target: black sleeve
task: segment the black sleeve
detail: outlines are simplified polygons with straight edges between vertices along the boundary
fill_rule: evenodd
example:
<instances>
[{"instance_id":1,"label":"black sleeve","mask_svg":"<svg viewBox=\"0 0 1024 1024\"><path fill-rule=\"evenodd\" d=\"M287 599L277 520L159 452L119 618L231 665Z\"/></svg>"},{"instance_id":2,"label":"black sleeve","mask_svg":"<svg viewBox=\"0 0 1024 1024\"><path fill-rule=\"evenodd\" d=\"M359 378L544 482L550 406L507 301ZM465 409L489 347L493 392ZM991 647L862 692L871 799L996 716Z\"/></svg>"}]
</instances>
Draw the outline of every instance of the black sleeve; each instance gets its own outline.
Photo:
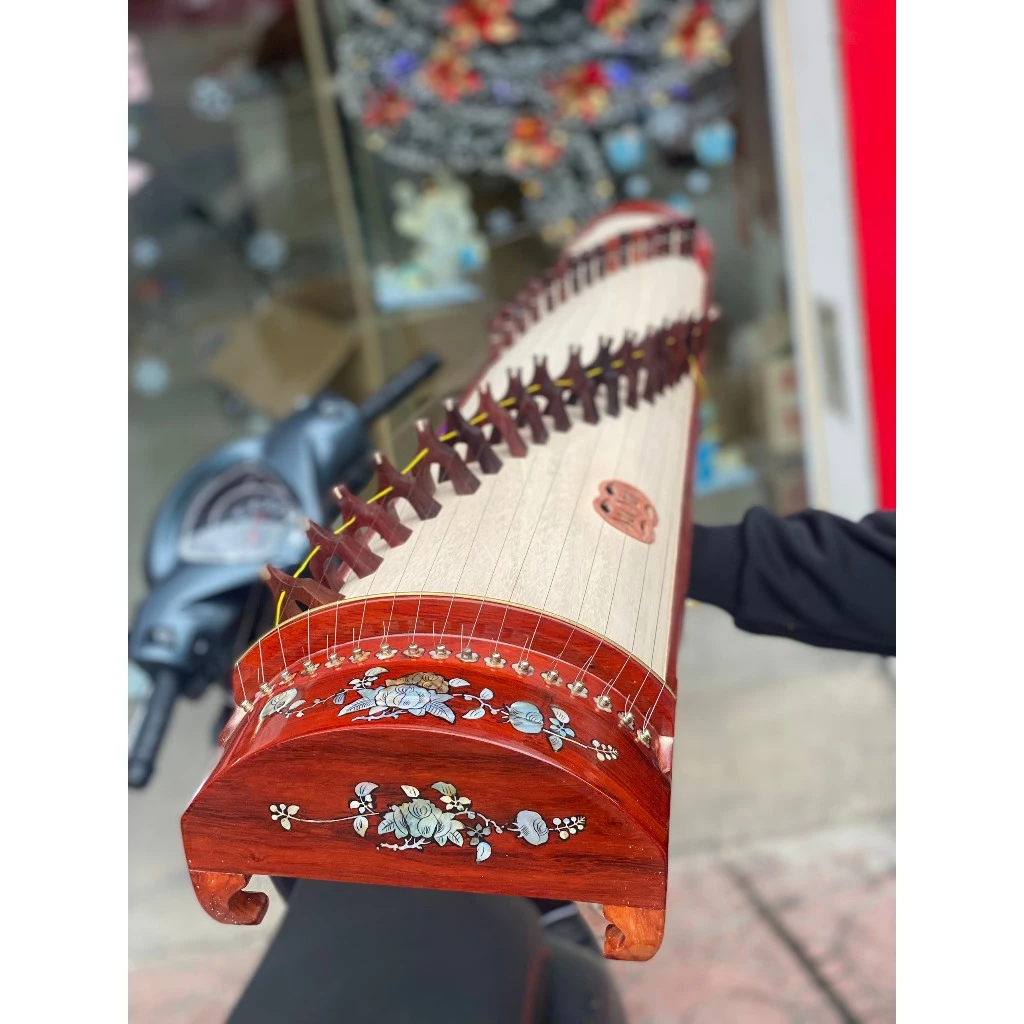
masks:
<instances>
[{"instance_id":1,"label":"black sleeve","mask_svg":"<svg viewBox=\"0 0 1024 1024\"><path fill-rule=\"evenodd\" d=\"M856 523L819 510L779 518L761 507L748 512L739 526L694 527L689 597L727 610L740 629L753 633L784 636L812 645L891 656L896 656L896 606L896 513L875 513Z\"/></svg>"}]
</instances>

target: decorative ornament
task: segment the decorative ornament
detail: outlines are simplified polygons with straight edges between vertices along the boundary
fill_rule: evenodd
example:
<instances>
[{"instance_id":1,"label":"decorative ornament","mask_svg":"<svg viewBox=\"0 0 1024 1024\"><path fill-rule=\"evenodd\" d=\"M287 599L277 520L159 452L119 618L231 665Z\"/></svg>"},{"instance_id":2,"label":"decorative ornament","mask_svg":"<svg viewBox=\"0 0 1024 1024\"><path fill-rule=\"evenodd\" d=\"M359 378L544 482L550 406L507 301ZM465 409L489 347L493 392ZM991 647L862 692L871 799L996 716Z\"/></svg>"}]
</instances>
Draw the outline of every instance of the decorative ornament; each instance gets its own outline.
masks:
<instances>
[{"instance_id":1,"label":"decorative ornament","mask_svg":"<svg viewBox=\"0 0 1024 1024\"><path fill-rule=\"evenodd\" d=\"M133 242L130 249L130 257L133 264L138 268L147 269L151 268L158 263L161 255L161 246L155 238L148 236L142 236Z\"/></svg>"},{"instance_id":2,"label":"decorative ornament","mask_svg":"<svg viewBox=\"0 0 1024 1024\"><path fill-rule=\"evenodd\" d=\"M364 127L371 129L393 129L405 121L412 109L412 103L403 96L396 88L390 86L381 90L370 93L366 98L363 109L362 120Z\"/></svg>"},{"instance_id":3,"label":"decorative ornament","mask_svg":"<svg viewBox=\"0 0 1024 1024\"><path fill-rule=\"evenodd\" d=\"M556 79L551 87L551 91L556 101L561 116L568 119L577 118L587 123L592 123L608 108L610 100L609 82L601 64L593 61L580 66L569 69Z\"/></svg>"},{"instance_id":4,"label":"decorative ornament","mask_svg":"<svg viewBox=\"0 0 1024 1024\"><path fill-rule=\"evenodd\" d=\"M416 308L454 302L474 301L479 295L479 289L463 279L465 274L479 269L488 259L487 243L479 231L468 188L461 182L447 175L439 175L437 180L418 191L410 181L400 181L391 192L396 206L394 225L397 232L415 243L411 258L401 265L379 267L375 273L377 302L385 309Z\"/></svg>"},{"instance_id":5,"label":"decorative ornament","mask_svg":"<svg viewBox=\"0 0 1024 1024\"><path fill-rule=\"evenodd\" d=\"M140 161L128 159L128 194L129 198L136 194L153 177L153 171L151 166Z\"/></svg>"},{"instance_id":6,"label":"decorative ornament","mask_svg":"<svg viewBox=\"0 0 1024 1024\"><path fill-rule=\"evenodd\" d=\"M442 41L435 46L428 61L424 64L420 72L420 78L423 86L433 92L447 104L454 104L463 96L479 92L483 84L481 76L470 64L466 57L450 43Z\"/></svg>"},{"instance_id":7,"label":"decorative ornament","mask_svg":"<svg viewBox=\"0 0 1024 1024\"><path fill-rule=\"evenodd\" d=\"M391 81L403 81L413 75L419 67L419 62L415 54L405 49L394 54L382 63L381 71L385 78Z\"/></svg>"},{"instance_id":8,"label":"decorative ornament","mask_svg":"<svg viewBox=\"0 0 1024 1024\"><path fill-rule=\"evenodd\" d=\"M692 143L695 157L703 167L718 167L730 165L735 157L736 133L734 127L728 120L720 119L698 127L693 134Z\"/></svg>"},{"instance_id":9,"label":"decorative ornament","mask_svg":"<svg viewBox=\"0 0 1024 1024\"><path fill-rule=\"evenodd\" d=\"M496 239L505 238L515 230L515 219L512 213L506 209L498 207L492 210L486 215L485 222L488 233L491 237Z\"/></svg>"},{"instance_id":10,"label":"decorative ornament","mask_svg":"<svg viewBox=\"0 0 1024 1024\"><path fill-rule=\"evenodd\" d=\"M533 115L518 117L513 123L510 136L504 152L504 161L507 168L511 173L517 175L529 168L547 169L560 160L564 152L564 140L560 146L556 138L557 133L550 133L548 123L541 118Z\"/></svg>"},{"instance_id":11,"label":"decorative ornament","mask_svg":"<svg viewBox=\"0 0 1024 1024\"><path fill-rule=\"evenodd\" d=\"M518 37L519 29L515 20L508 15L514 0L459 0L446 8L443 15L445 23L451 28L451 39L459 49L469 49L483 43L499 45L511 42Z\"/></svg>"},{"instance_id":12,"label":"decorative ornament","mask_svg":"<svg viewBox=\"0 0 1024 1024\"><path fill-rule=\"evenodd\" d=\"M711 3L706 0L699 0L690 7L682 11L675 21L663 43L662 51L665 56L678 57L688 63L709 61L724 65L729 62L729 55L724 45L724 34L722 26L715 17Z\"/></svg>"},{"instance_id":13,"label":"decorative ornament","mask_svg":"<svg viewBox=\"0 0 1024 1024\"><path fill-rule=\"evenodd\" d=\"M674 193L668 197L667 202L675 209L684 214L693 214L693 207L691 201L685 194L679 193Z\"/></svg>"},{"instance_id":14,"label":"decorative ornament","mask_svg":"<svg viewBox=\"0 0 1024 1024\"><path fill-rule=\"evenodd\" d=\"M287 240L277 232L269 230L263 230L253 235L246 244L246 259L250 266L258 270L266 272L273 272L279 270L288 259L289 249Z\"/></svg>"},{"instance_id":15,"label":"decorative ornament","mask_svg":"<svg viewBox=\"0 0 1024 1024\"><path fill-rule=\"evenodd\" d=\"M166 391L170 382L170 371L166 363L161 359L151 356L146 356L135 361L131 370L131 380L135 391L148 397L156 396Z\"/></svg>"},{"instance_id":16,"label":"decorative ornament","mask_svg":"<svg viewBox=\"0 0 1024 1024\"><path fill-rule=\"evenodd\" d=\"M604 135L602 139L602 148L610 168L618 174L625 174L642 166L646 153L646 146L641 132L634 126L630 125Z\"/></svg>"},{"instance_id":17,"label":"decorative ornament","mask_svg":"<svg viewBox=\"0 0 1024 1024\"><path fill-rule=\"evenodd\" d=\"M695 195L704 195L710 191L712 184L712 179L708 172L698 168L688 172L684 180L685 186L689 192Z\"/></svg>"},{"instance_id":18,"label":"decorative ornament","mask_svg":"<svg viewBox=\"0 0 1024 1024\"><path fill-rule=\"evenodd\" d=\"M614 89L626 88L634 82L636 76L633 70L627 62L618 60L611 60L604 63L604 71L609 82Z\"/></svg>"},{"instance_id":19,"label":"decorative ornament","mask_svg":"<svg viewBox=\"0 0 1024 1024\"><path fill-rule=\"evenodd\" d=\"M682 105L672 104L652 111L645 124L646 131L658 144L667 147L677 145L686 137L689 121L686 109Z\"/></svg>"},{"instance_id":20,"label":"decorative ornament","mask_svg":"<svg viewBox=\"0 0 1024 1024\"><path fill-rule=\"evenodd\" d=\"M586 14L588 21L610 38L620 43L625 37L626 30L637 18L639 5L638 0L588 0Z\"/></svg>"},{"instance_id":21,"label":"decorative ornament","mask_svg":"<svg viewBox=\"0 0 1024 1024\"><path fill-rule=\"evenodd\" d=\"M208 76L203 76L193 81L190 92L190 105L193 112L198 118L211 122L223 122L230 116L234 105L234 98L228 88L218 79Z\"/></svg>"},{"instance_id":22,"label":"decorative ornament","mask_svg":"<svg viewBox=\"0 0 1024 1024\"><path fill-rule=\"evenodd\" d=\"M629 176L624 183L623 188L626 195L632 199L642 199L649 195L651 191L651 184L648 178L640 174L635 174Z\"/></svg>"}]
</instances>

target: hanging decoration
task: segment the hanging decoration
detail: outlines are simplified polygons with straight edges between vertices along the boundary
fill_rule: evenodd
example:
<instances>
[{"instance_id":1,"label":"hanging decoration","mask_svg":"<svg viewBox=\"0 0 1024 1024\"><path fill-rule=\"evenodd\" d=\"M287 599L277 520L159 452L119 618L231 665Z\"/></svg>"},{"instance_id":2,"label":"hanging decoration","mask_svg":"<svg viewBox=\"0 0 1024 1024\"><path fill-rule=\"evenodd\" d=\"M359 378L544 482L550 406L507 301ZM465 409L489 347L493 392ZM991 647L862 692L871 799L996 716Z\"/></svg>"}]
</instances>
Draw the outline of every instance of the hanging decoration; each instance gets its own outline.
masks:
<instances>
[{"instance_id":1,"label":"hanging decoration","mask_svg":"<svg viewBox=\"0 0 1024 1024\"><path fill-rule=\"evenodd\" d=\"M521 217L555 244L604 209L625 187L625 179L644 166L644 136L661 144L684 147L695 128L729 114L731 100L724 83L711 77L727 58L730 41L757 4L752 0L578 0L346 0L347 25L336 41L337 89L345 114L363 128L362 141L384 161L418 183L444 172L455 176L480 175L517 180L522 194Z\"/></svg>"},{"instance_id":2,"label":"hanging decoration","mask_svg":"<svg viewBox=\"0 0 1024 1024\"><path fill-rule=\"evenodd\" d=\"M694 154L700 164L705 167L718 167L730 165L735 157L736 132L731 123L723 118L699 127L693 134L692 142Z\"/></svg>"},{"instance_id":3,"label":"hanging decoration","mask_svg":"<svg viewBox=\"0 0 1024 1024\"><path fill-rule=\"evenodd\" d=\"M481 91L483 82L482 77L471 65L468 59L451 43L441 42L435 46L430 58L420 72L423 85L447 104L455 104L461 97Z\"/></svg>"},{"instance_id":4,"label":"hanging decoration","mask_svg":"<svg viewBox=\"0 0 1024 1024\"><path fill-rule=\"evenodd\" d=\"M643 136L639 129L632 124L606 134L602 139L602 149L610 168L617 174L625 174L634 171L643 165L646 153L646 148Z\"/></svg>"},{"instance_id":5,"label":"hanging decoration","mask_svg":"<svg viewBox=\"0 0 1024 1024\"><path fill-rule=\"evenodd\" d=\"M469 49L481 43L504 44L511 42L518 36L518 23L509 15L514 0L460 0L444 9L444 21L450 27L452 41L458 48Z\"/></svg>"},{"instance_id":6,"label":"hanging decoration","mask_svg":"<svg viewBox=\"0 0 1024 1024\"><path fill-rule=\"evenodd\" d=\"M587 0L587 20L613 40L620 42L625 38L627 28L635 22L639 12L639 0Z\"/></svg>"},{"instance_id":7,"label":"hanging decoration","mask_svg":"<svg viewBox=\"0 0 1024 1024\"><path fill-rule=\"evenodd\" d=\"M517 118L513 123L511 136L505 150L505 165L514 175L530 168L547 169L560 159L564 151L566 137L564 132L551 132L546 122L538 117L530 115Z\"/></svg>"},{"instance_id":8,"label":"hanging decoration","mask_svg":"<svg viewBox=\"0 0 1024 1024\"><path fill-rule=\"evenodd\" d=\"M726 46L723 26L715 16L713 3L707 2L697 2L677 16L663 44L663 53L667 56L676 56L689 63L705 61L721 64L728 63L729 55Z\"/></svg>"},{"instance_id":9,"label":"hanging decoration","mask_svg":"<svg viewBox=\"0 0 1024 1024\"><path fill-rule=\"evenodd\" d=\"M577 118L589 124L593 123L608 107L610 100L610 86L602 65L597 62L588 62L587 64L569 69L552 82L551 90L556 100L559 113L563 118L570 119Z\"/></svg>"}]
</instances>

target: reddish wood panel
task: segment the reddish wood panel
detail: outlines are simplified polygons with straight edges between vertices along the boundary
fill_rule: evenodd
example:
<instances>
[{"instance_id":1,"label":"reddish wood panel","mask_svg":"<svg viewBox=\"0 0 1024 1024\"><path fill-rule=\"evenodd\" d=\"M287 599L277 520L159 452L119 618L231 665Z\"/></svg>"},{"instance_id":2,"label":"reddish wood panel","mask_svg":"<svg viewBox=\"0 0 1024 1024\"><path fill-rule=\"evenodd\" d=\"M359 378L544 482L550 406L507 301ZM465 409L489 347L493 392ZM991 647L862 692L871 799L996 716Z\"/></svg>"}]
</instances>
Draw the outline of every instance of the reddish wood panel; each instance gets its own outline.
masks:
<instances>
[{"instance_id":1,"label":"reddish wood panel","mask_svg":"<svg viewBox=\"0 0 1024 1024\"><path fill-rule=\"evenodd\" d=\"M575 770L520 743L462 733L440 736L435 728L403 721L323 729L277 740L239 757L224 757L181 819L183 840L190 871L241 876L259 874L511 894L657 908L665 906L667 788L661 776L649 771L634 779L629 794L607 782L598 769ZM451 784L462 827L460 844L436 842L432 833L379 832L380 823L397 808L407 824L418 811L434 830L445 825L446 803L434 784ZM205 909L220 920L234 920L224 886L196 886ZM654 808L646 818L654 837L637 824L636 805ZM489 856L480 860L473 838L489 843ZM478 826L491 828L488 835L472 834Z\"/></svg>"}]
</instances>

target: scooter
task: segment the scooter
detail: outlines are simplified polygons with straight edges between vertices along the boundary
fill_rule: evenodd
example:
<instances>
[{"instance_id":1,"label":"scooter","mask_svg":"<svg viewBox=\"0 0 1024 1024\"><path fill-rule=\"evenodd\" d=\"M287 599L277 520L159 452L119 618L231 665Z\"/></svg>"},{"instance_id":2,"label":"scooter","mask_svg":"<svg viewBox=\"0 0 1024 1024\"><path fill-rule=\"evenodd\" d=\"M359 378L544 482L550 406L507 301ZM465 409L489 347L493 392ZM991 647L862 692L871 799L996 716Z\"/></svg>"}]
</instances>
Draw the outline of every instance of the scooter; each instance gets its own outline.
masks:
<instances>
[{"instance_id":1,"label":"scooter","mask_svg":"<svg viewBox=\"0 0 1024 1024\"><path fill-rule=\"evenodd\" d=\"M129 631L128 656L152 681L136 712L129 741L128 784L133 789L147 786L178 698L199 698L213 682L222 686L226 704L213 730L216 737L232 710L230 678L235 657L255 638L267 597L259 573L266 564L296 568L307 552L306 519L327 523L336 517L330 489L343 482L354 492L365 486L374 474L368 427L438 369L438 357L426 354L358 407L334 394L322 394L260 436L232 441L199 460L172 488L155 517L147 547L145 571L150 590L136 612Z\"/></svg>"}]
</instances>

